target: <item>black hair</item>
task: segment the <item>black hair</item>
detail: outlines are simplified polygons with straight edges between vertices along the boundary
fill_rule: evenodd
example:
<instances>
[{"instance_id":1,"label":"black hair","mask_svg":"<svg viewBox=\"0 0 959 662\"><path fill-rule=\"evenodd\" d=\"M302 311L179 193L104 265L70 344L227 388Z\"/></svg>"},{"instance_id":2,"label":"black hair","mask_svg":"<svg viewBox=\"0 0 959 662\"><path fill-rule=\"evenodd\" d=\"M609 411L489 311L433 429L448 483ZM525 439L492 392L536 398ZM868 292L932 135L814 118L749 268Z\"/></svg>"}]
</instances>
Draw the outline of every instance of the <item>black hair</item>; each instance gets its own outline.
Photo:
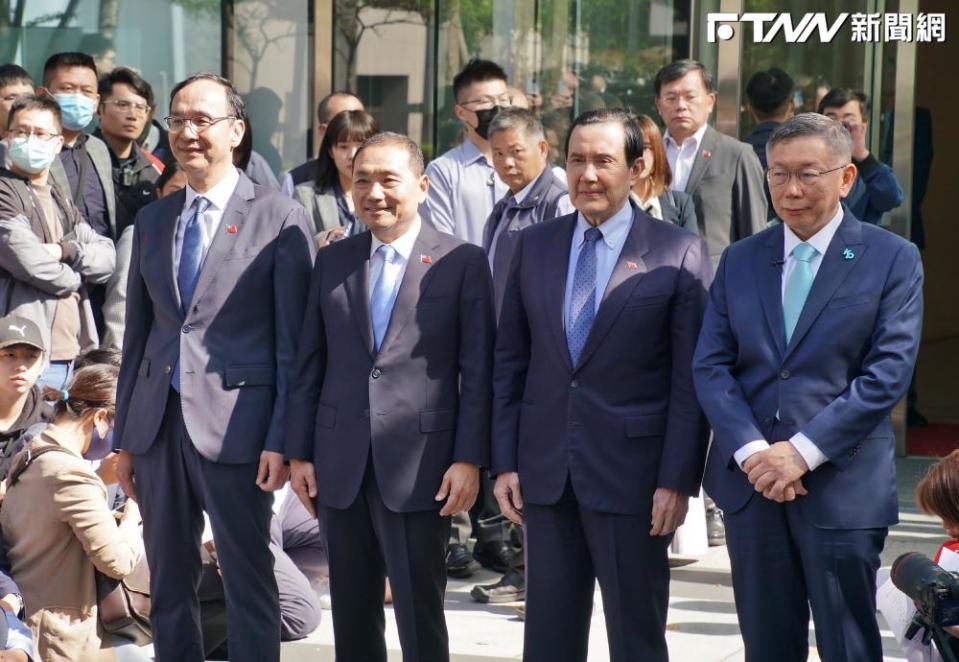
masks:
<instances>
[{"instance_id":1,"label":"black hair","mask_svg":"<svg viewBox=\"0 0 959 662\"><path fill-rule=\"evenodd\" d=\"M825 110L829 108L839 108L853 101L858 101L863 120L868 119L869 107L868 97L865 93L848 88L833 88L823 97L817 109L818 114L825 114Z\"/></svg>"},{"instance_id":2,"label":"black hair","mask_svg":"<svg viewBox=\"0 0 959 662\"><path fill-rule=\"evenodd\" d=\"M148 105L152 108L155 106L154 96L152 88L149 83L145 80L135 71L129 68L123 67L117 67L110 72L105 74L100 78L98 86L98 92L101 98L101 103L106 98L112 95L114 85L119 84L125 84L132 88L137 95L145 99Z\"/></svg>"},{"instance_id":3,"label":"black hair","mask_svg":"<svg viewBox=\"0 0 959 662\"><path fill-rule=\"evenodd\" d=\"M492 80L502 80L505 84L508 80L506 73L499 65L492 61L474 58L468 61L464 67L455 75L452 82L453 94L454 98L458 101L460 92L471 84L478 82L484 82Z\"/></svg>"},{"instance_id":4,"label":"black hair","mask_svg":"<svg viewBox=\"0 0 959 662\"><path fill-rule=\"evenodd\" d=\"M121 361L121 354L118 350L106 348L99 348L86 351L77 356L74 361L74 371L93 365L104 365L113 366L119 368Z\"/></svg>"},{"instance_id":5,"label":"black hair","mask_svg":"<svg viewBox=\"0 0 959 662\"><path fill-rule=\"evenodd\" d=\"M0 89L18 83L35 86L33 79L27 71L18 65L10 63L0 65Z\"/></svg>"},{"instance_id":6,"label":"black hair","mask_svg":"<svg viewBox=\"0 0 959 662\"><path fill-rule=\"evenodd\" d=\"M568 159L570 139L577 127L609 123L618 123L623 127L625 138L625 154L627 167L631 167L634 162L643 156L644 148L644 140L643 133L634 115L623 110L597 109L584 112L575 119L567 132L563 150Z\"/></svg>"},{"instance_id":7,"label":"black hair","mask_svg":"<svg viewBox=\"0 0 959 662\"><path fill-rule=\"evenodd\" d=\"M776 115L783 111L792 97L795 89L793 80L786 72L779 68L773 67L768 70L755 73L748 82L745 90L751 106L761 120Z\"/></svg>"},{"instance_id":8,"label":"black hair","mask_svg":"<svg viewBox=\"0 0 959 662\"><path fill-rule=\"evenodd\" d=\"M335 162L330 154L331 149L339 142L358 141L362 143L375 134L379 133L379 125L375 118L364 111L356 110L347 110L336 115L330 122L324 134L319 151L315 185L318 190L324 190L333 187L339 177Z\"/></svg>"},{"instance_id":9,"label":"black hair","mask_svg":"<svg viewBox=\"0 0 959 662\"><path fill-rule=\"evenodd\" d=\"M328 116L328 109L331 102L334 98L345 96L354 98L363 103L359 96L351 91L345 90L337 90L327 95L318 103L316 112L318 122L325 124L330 122L333 118Z\"/></svg>"},{"instance_id":10,"label":"black hair","mask_svg":"<svg viewBox=\"0 0 959 662\"><path fill-rule=\"evenodd\" d=\"M44 86L49 86L54 75L59 69L64 68L79 67L86 68L92 71L95 77L99 77L94 60L90 55L80 52L62 52L51 55L45 62L43 70L43 82Z\"/></svg>"},{"instance_id":11,"label":"black hair","mask_svg":"<svg viewBox=\"0 0 959 662\"><path fill-rule=\"evenodd\" d=\"M707 70L703 64L698 61L691 59L681 59L668 64L662 67L656 74L654 83L655 95L659 97L662 86L682 78L692 72L699 72L701 76L707 93L711 93L715 92L714 81L711 73Z\"/></svg>"},{"instance_id":12,"label":"black hair","mask_svg":"<svg viewBox=\"0 0 959 662\"><path fill-rule=\"evenodd\" d=\"M182 171L177 161L171 157L164 165L163 172L160 174L155 183L155 187L158 197L162 189L166 186L176 173Z\"/></svg>"},{"instance_id":13,"label":"black hair","mask_svg":"<svg viewBox=\"0 0 959 662\"><path fill-rule=\"evenodd\" d=\"M200 73L192 75L176 84L171 91L169 99L171 108L175 97L182 89L195 82L202 80L208 80L221 85L224 89L228 105L233 116L238 119L245 119L246 115L245 106L243 100L230 80L214 74L206 73Z\"/></svg>"},{"instance_id":14,"label":"black hair","mask_svg":"<svg viewBox=\"0 0 959 662\"><path fill-rule=\"evenodd\" d=\"M51 97L47 95L37 95L35 94L22 97L12 104L7 120L7 130L11 127L15 117L19 112L29 110L35 110L48 111L53 115L55 123L58 127L58 131L62 131L62 114L58 103Z\"/></svg>"}]
</instances>

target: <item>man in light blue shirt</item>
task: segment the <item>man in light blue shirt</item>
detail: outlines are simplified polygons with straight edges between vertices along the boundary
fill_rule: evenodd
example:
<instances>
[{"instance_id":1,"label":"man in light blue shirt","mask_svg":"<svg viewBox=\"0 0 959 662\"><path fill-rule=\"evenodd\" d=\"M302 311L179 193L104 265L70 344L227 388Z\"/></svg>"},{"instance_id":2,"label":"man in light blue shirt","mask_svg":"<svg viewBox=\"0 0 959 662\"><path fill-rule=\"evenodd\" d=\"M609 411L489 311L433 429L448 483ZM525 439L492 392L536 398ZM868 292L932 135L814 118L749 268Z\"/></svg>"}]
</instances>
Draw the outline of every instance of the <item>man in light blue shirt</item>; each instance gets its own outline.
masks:
<instances>
[{"instance_id":1,"label":"man in light blue shirt","mask_svg":"<svg viewBox=\"0 0 959 662\"><path fill-rule=\"evenodd\" d=\"M508 91L506 73L494 62L483 60L471 60L453 79L453 90L455 99L454 114L464 125L465 138L462 144L446 152L428 165L426 173L430 181L429 195L420 209L420 216L433 224L435 229L455 236L477 245L482 245L484 225L496 202L508 192L508 187L497 175L492 164L492 154L487 132L491 121L501 107L513 105Z\"/></svg>"}]
</instances>

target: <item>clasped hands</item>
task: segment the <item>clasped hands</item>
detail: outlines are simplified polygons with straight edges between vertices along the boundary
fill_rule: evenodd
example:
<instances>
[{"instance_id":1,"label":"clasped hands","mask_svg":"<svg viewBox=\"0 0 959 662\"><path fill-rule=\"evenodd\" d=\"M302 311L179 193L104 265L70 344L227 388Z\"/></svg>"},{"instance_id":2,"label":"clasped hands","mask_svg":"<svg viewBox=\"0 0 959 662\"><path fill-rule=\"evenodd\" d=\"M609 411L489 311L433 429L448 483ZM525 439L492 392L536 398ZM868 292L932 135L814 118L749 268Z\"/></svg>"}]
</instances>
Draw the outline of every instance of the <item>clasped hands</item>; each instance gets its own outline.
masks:
<instances>
[{"instance_id":1,"label":"clasped hands","mask_svg":"<svg viewBox=\"0 0 959 662\"><path fill-rule=\"evenodd\" d=\"M803 496L808 493L800 478L809 471L807 463L790 441L780 441L773 444L769 448L750 455L742 465L742 469L757 492L762 493L765 498L781 503L795 500L797 496Z\"/></svg>"}]
</instances>

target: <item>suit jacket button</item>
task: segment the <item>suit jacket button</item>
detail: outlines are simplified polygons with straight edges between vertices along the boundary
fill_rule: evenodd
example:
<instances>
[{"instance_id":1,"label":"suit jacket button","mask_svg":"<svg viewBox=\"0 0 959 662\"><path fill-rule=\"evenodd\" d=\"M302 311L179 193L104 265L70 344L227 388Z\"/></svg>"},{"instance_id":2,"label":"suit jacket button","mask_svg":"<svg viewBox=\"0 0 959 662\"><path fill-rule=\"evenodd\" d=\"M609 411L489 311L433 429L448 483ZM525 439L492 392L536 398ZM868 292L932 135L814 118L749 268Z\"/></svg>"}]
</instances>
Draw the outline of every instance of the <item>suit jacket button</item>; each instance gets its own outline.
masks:
<instances>
[{"instance_id":1,"label":"suit jacket button","mask_svg":"<svg viewBox=\"0 0 959 662\"><path fill-rule=\"evenodd\" d=\"M789 370L782 370L779 375L782 380L786 380L790 378L791 374Z\"/></svg>"},{"instance_id":2,"label":"suit jacket button","mask_svg":"<svg viewBox=\"0 0 959 662\"><path fill-rule=\"evenodd\" d=\"M371 375L372 379L378 379L382 374L382 370L377 367L372 370Z\"/></svg>"},{"instance_id":3,"label":"suit jacket button","mask_svg":"<svg viewBox=\"0 0 959 662\"><path fill-rule=\"evenodd\" d=\"M578 380L575 380L575 379L570 382L570 388L578 388L579 384Z\"/></svg>"},{"instance_id":4,"label":"suit jacket button","mask_svg":"<svg viewBox=\"0 0 959 662\"><path fill-rule=\"evenodd\" d=\"M363 413L362 411L362 416L367 419L371 418L370 417L370 410L368 409L364 409Z\"/></svg>"},{"instance_id":5,"label":"suit jacket button","mask_svg":"<svg viewBox=\"0 0 959 662\"><path fill-rule=\"evenodd\" d=\"M171 374L172 370L172 366L168 365L163 368L163 370L164 374L168 375Z\"/></svg>"}]
</instances>

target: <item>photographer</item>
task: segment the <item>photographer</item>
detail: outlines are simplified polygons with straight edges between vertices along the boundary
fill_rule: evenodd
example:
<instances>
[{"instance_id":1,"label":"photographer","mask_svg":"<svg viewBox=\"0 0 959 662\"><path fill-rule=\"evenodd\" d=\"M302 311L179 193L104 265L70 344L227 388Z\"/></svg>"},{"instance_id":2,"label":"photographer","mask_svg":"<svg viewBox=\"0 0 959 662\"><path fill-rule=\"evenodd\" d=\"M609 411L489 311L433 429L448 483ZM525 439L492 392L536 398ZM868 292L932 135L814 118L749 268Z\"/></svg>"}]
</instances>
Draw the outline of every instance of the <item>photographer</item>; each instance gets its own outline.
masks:
<instances>
[{"instance_id":1,"label":"photographer","mask_svg":"<svg viewBox=\"0 0 959 662\"><path fill-rule=\"evenodd\" d=\"M940 563L944 552L953 550L959 543L959 450L955 450L935 464L931 466L916 488L916 499L919 509L925 513L937 516L942 519L942 527L951 540L941 547L935 558L936 563ZM943 628L951 635L959 638L959 625Z\"/></svg>"}]
</instances>

